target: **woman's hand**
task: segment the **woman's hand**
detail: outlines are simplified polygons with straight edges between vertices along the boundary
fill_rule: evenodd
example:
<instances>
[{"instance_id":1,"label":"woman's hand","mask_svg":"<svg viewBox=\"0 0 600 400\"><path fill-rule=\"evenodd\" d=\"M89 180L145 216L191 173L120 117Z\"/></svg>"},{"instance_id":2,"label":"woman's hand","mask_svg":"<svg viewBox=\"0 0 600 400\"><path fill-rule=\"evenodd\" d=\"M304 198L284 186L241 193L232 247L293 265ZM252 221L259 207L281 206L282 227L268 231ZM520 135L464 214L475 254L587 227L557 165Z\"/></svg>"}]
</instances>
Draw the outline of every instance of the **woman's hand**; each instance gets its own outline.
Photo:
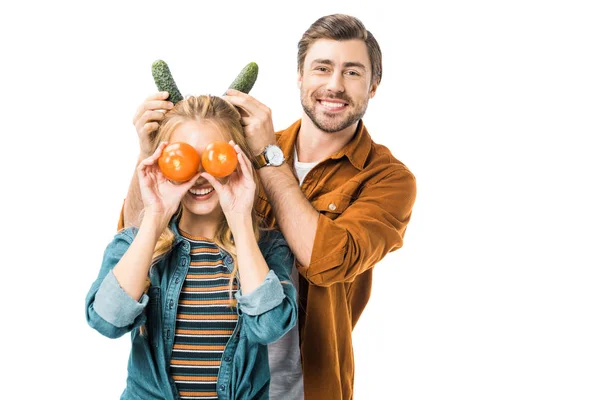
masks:
<instances>
[{"instance_id":1,"label":"woman's hand","mask_svg":"<svg viewBox=\"0 0 600 400\"><path fill-rule=\"evenodd\" d=\"M176 212L183 197L186 193L194 184L201 174L198 173L188 181L180 184L175 184L168 180L162 173L158 165L158 160L164 149L167 145L167 142L162 142L156 150L153 155L143 160L138 166L137 171L141 195L144 206L145 214L151 213L162 217L169 218Z\"/></svg>"},{"instance_id":2,"label":"woman's hand","mask_svg":"<svg viewBox=\"0 0 600 400\"><path fill-rule=\"evenodd\" d=\"M238 164L236 169L228 178L226 183L222 183L206 171L201 174L214 188L218 194L221 207L230 225L251 215L251 211L254 205L256 186L253 176L251 163L239 146L232 141L228 143L233 146L237 154Z\"/></svg>"}]
</instances>

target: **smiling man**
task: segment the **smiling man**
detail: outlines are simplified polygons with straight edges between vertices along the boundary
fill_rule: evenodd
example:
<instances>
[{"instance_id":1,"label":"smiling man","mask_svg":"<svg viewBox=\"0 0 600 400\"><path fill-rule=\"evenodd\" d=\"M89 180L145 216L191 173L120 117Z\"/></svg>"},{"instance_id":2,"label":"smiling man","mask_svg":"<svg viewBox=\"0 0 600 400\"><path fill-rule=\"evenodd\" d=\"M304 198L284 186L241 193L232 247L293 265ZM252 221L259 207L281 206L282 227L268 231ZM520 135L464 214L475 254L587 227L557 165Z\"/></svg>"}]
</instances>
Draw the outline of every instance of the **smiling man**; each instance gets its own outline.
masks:
<instances>
[{"instance_id":1,"label":"smiling man","mask_svg":"<svg viewBox=\"0 0 600 400\"><path fill-rule=\"evenodd\" d=\"M225 98L240 109L245 132L256 155L256 163L262 184L256 209L269 226L277 226L283 233L296 258L295 283L299 292L299 326L269 348L271 374L271 399L351 399L353 395L354 371L352 332L370 297L373 267L388 253L401 247L416 195L415 178L408 168L394 157L386 147L373 142L362 120L370 99L374 97L382 76L382 57L378 42L357 18L337 14L320 18L305 32L298 45L298 83L303 111L302 118L283 131L274 133L270 109L249 95L229 89Z\"/></svg>"}]
</instances>

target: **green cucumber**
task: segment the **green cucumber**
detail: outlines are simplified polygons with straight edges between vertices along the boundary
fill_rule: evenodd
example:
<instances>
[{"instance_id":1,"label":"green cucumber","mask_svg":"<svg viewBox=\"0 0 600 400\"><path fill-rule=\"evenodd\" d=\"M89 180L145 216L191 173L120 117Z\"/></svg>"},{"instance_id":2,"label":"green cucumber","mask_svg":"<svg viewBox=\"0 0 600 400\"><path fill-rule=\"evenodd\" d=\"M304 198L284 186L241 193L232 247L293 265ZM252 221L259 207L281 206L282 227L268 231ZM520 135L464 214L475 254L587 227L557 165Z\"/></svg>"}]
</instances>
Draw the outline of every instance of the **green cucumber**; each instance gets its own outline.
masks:
<instances>
[{"instance_id":1,"label":"green cucumber","mask_svg":"<svg viewBox=\"0 0 600 400\"><path fill-rule=\"evenodd\" d=\"M251 62L245 66L232 83L229 87L229 89L234 89L242 92L248 94L252 88L257 78L258 74L258 66L255 62Z\"/></svg>"},{"instance_id":2,"label":"green cucumber","mask_svg":"<svg viewBox=\"0 0 600 400\"><path fill-rule=\"evenodd\" d=\"M163 60L156 60L152 65L152 74L156 85L159 91L165 91L169 93L167 100L175 104L183 99L183 97L178 89L176 84L172 76L168 66Z\"/></svg>"}]
</instances>

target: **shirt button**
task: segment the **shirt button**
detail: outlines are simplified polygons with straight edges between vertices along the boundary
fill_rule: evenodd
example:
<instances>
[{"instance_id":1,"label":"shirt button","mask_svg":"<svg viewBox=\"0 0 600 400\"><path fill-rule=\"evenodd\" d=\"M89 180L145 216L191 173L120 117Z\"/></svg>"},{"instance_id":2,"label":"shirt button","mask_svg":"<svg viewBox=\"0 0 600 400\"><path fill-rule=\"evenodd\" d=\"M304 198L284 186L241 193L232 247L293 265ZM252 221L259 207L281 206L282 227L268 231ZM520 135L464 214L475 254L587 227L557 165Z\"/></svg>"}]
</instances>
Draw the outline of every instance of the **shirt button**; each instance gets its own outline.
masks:
<instances>
[{"instance_id":1,"label":"shirt button","mask_svg":"<svg viewBox=\"0 0 600 400\"><path fill-rule=\"evenodd\" d=\"M334 203L330 203L328 207L331 211L337 210L335 209L337 208L336 205Z\"/></svg>"}]
</instances>

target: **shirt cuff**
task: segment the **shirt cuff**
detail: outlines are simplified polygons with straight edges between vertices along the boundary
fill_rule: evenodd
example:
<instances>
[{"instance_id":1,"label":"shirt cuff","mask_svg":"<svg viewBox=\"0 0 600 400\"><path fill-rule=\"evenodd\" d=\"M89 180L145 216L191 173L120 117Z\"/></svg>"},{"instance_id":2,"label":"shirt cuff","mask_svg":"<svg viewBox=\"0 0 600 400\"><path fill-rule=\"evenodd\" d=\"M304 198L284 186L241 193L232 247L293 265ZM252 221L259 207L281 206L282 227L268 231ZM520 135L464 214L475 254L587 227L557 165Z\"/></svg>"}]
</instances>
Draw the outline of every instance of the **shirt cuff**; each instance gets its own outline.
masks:
<instances>
[{"instance_id":1,"label":"shirt cuff","mask_svg":"<svg viewBox=\"0 0 600 400\"><path fill-rule=\"evenodd\" d=\"M125 327L132 324L137 316L141 314L146 306L149 299L148 295L144 293L139 302L130 297L121 287L112 270L106 276L99 288L96 294L94 304L94 309L99 316L109 323L117 327Z\"/></svg>"},{"instance_id":2,"label":"shirt cuff","mask_svg":"<svg viewBox=\"0 0 600 400\"><path fill-rule=\"evenodd\" d=\"M261 285L248 295L240 295L241 291L237 291L235 295L238 305L243 313L254 316L262 314L272 309L281 304L285 296L281 283L273 270L270 270Z\"/></svg>"}]
</instances>

